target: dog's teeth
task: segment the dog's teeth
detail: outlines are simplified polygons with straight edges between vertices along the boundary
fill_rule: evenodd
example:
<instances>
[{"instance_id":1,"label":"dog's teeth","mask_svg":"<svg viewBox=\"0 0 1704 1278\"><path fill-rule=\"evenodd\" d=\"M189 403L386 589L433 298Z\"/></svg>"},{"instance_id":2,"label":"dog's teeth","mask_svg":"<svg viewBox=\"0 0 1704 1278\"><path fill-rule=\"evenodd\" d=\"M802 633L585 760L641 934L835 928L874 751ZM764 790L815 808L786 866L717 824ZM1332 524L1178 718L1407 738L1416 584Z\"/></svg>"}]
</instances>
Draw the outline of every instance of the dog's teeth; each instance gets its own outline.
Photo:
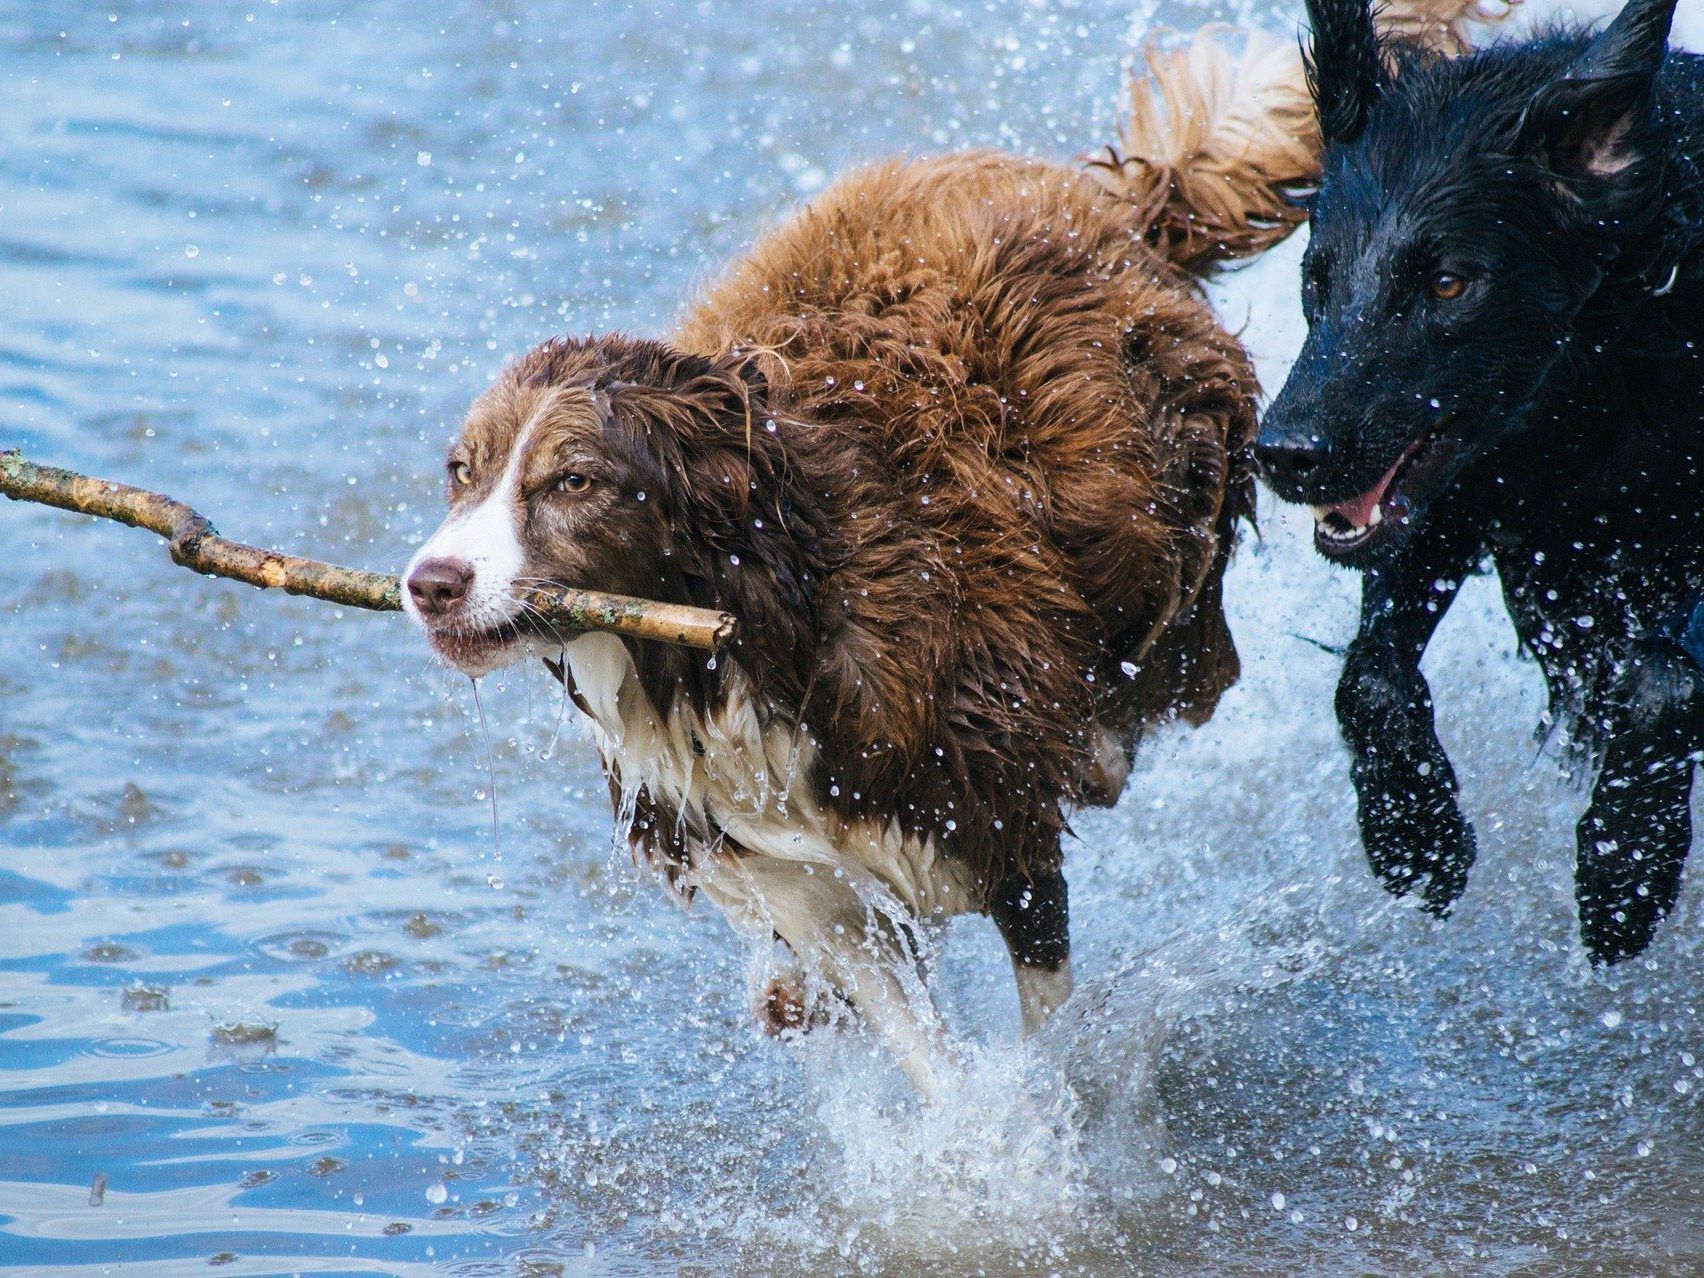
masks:
<instances>
[{"instance_id":1,"label":"dog's teeth","mask_svg":"<svg viewBox=\"0 0 1704 1278\"><path fill-rule=\"evenodd\" d=\"M1383 513L1382 506L1375 505L1371 513L1367 526L1370 527L1381 523L1383 519Z\"/></svg>"},{"instance_id":2,"label":"dog's teeth","mask_svg":"<svg viewBox=\"0 0 1704 1278\"><path fill-rule=\"evenodd\" d=\"M1314 518L1317 523L1324 523L1327 517L1332 512L1328 506L1310 506L1310 510Z\"/></svg>"}]
</instances>

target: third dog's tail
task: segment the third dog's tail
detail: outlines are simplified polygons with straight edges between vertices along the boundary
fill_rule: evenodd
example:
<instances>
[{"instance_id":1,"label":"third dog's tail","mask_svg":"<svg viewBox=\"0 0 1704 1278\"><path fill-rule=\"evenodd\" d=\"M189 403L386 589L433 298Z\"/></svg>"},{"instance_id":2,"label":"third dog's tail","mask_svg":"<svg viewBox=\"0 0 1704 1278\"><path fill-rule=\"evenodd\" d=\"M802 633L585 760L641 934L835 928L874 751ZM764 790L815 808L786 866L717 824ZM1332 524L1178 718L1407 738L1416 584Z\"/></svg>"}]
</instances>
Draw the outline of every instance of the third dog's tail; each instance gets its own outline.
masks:
<instances>
[{"instance_id":1,"label":"third dog's tail","mask_svg":"<svg viewBox=\"0 0 1704 1278\"><path fill-rule=\"evenodd\" d=\"M1175 48L1151 41L1132 77L1130 110L1118 145L1090 164L1090 171L1111 191L1137 205L1150 228L1149 239L1171 262L1201 274L1220 263L1257 254L1286 238L1307 216L1298 199L1318 180L1321 143L1301 50L1295 39L1216 26ZM1448 56L1471 48L1471 27L1501 21L1521 0L1392 0L1376 14L1382 34Z\"/></svg>"}]
</instances>

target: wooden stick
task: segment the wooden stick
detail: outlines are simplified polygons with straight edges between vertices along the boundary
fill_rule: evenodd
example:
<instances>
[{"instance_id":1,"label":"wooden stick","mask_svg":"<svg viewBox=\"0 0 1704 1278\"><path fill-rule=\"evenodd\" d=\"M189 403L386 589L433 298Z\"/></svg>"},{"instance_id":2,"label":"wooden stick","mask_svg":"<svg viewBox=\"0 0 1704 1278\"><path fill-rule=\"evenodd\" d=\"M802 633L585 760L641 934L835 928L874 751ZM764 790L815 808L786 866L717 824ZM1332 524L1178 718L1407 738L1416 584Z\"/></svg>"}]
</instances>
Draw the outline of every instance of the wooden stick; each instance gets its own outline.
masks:
<instances>
[{"instance_id":1,"label":"wooden stick","mask_svg":"<svg viewBox=\"0 0 1704 1278\"><path fill-rule=\"evenodd\" d=\"M27 461L17 450L0 451L0 492L11 499L30 501L148 529L165 538L173 561L194 571L374 611L401 610L400 584L394 577L275 552L222 538L204 516L181 502L159 493ZM718 648L732 636L735 621L727 613L592 591L562 588L531 590L522 599L542 614L542 623L567 630L598 630L706 649Z\"/></svg>"}]
</instances>

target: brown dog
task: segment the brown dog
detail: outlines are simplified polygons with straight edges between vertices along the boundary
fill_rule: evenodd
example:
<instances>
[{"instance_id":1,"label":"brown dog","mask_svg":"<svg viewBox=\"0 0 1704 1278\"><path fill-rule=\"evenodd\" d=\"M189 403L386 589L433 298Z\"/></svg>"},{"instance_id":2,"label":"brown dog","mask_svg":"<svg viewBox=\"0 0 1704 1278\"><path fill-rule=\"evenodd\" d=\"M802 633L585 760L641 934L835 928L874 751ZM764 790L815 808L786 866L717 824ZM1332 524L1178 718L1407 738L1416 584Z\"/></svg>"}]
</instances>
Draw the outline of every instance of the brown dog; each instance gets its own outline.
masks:
<instances>
[{"instance_id":1,"label":"brown dog","mask_svg":"<svg viewBox=\"0 0 1704 1278\"><path fill-rule=\"evenodd\" d=\"M1254 379L1241 346L1215 323L1191 271L1266 246L1296 223L1282 187L1308 180L1316 163L1310 107L1295 50L1250 51L1240 68L1209 40L1182 54L1155 55L1125 149L1093 172L990 153L887 163L847 177L770 235L689 311L672 340L552 339L520 359L475 403L448 460L450 515L407 572L408 604L442 657L474 676L534 653L548 658L595 729L618 814L636 852L684 892L708 895L743 933L785 946L883 1035L921 1091L938 1090L939 1032L918 965L918 925L964 912L991 913L1012 953L1026 1031L1038 1027L1071 991L1060 831L1073 805L1116 801L1141 732L1172 717L1204 722L1239 670L1219 591L1239 520L1250 517ZM718 659L599 634L555 635L528 623L516 587L545 581L729 610L739 637ZM784 983L763 1004L779 1025L808 1021L811 1004Z\"/></svg>"}]
</instances>

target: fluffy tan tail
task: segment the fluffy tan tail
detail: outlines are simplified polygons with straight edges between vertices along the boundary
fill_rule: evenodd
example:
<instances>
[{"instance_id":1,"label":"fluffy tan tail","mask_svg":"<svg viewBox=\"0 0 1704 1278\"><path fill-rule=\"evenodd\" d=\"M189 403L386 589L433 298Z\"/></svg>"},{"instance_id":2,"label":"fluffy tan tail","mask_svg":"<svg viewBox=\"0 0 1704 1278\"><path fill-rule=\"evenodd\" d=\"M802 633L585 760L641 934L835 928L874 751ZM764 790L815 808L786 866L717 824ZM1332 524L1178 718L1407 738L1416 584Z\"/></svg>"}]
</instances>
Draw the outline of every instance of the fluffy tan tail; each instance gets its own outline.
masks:
<instances>
[{"instance_id":1,"label":"fluffy tan tail","mask_svg":"<svg viewBox=\"0 0 1704 1278\"><path fill-rule=\"evenodd\" d=\"M1293 197L1317 181L1320 151L1319 131L1297 40L1261 32L1210 26L1183 46L1167 47L1151 40L1131 78L1131 107L1118 144L1088 166L1107 189L1136 204L1151 227L1150 238L1158 250L1181 267L1201 274L1221 262L1256 255L1287 237L1306 216ZM1472 25L1502 22L1521 0L1393 0L1376 13L1380 31L1390 37L1449 56L1470 50Z\"/></svg>"}]
</instances>

